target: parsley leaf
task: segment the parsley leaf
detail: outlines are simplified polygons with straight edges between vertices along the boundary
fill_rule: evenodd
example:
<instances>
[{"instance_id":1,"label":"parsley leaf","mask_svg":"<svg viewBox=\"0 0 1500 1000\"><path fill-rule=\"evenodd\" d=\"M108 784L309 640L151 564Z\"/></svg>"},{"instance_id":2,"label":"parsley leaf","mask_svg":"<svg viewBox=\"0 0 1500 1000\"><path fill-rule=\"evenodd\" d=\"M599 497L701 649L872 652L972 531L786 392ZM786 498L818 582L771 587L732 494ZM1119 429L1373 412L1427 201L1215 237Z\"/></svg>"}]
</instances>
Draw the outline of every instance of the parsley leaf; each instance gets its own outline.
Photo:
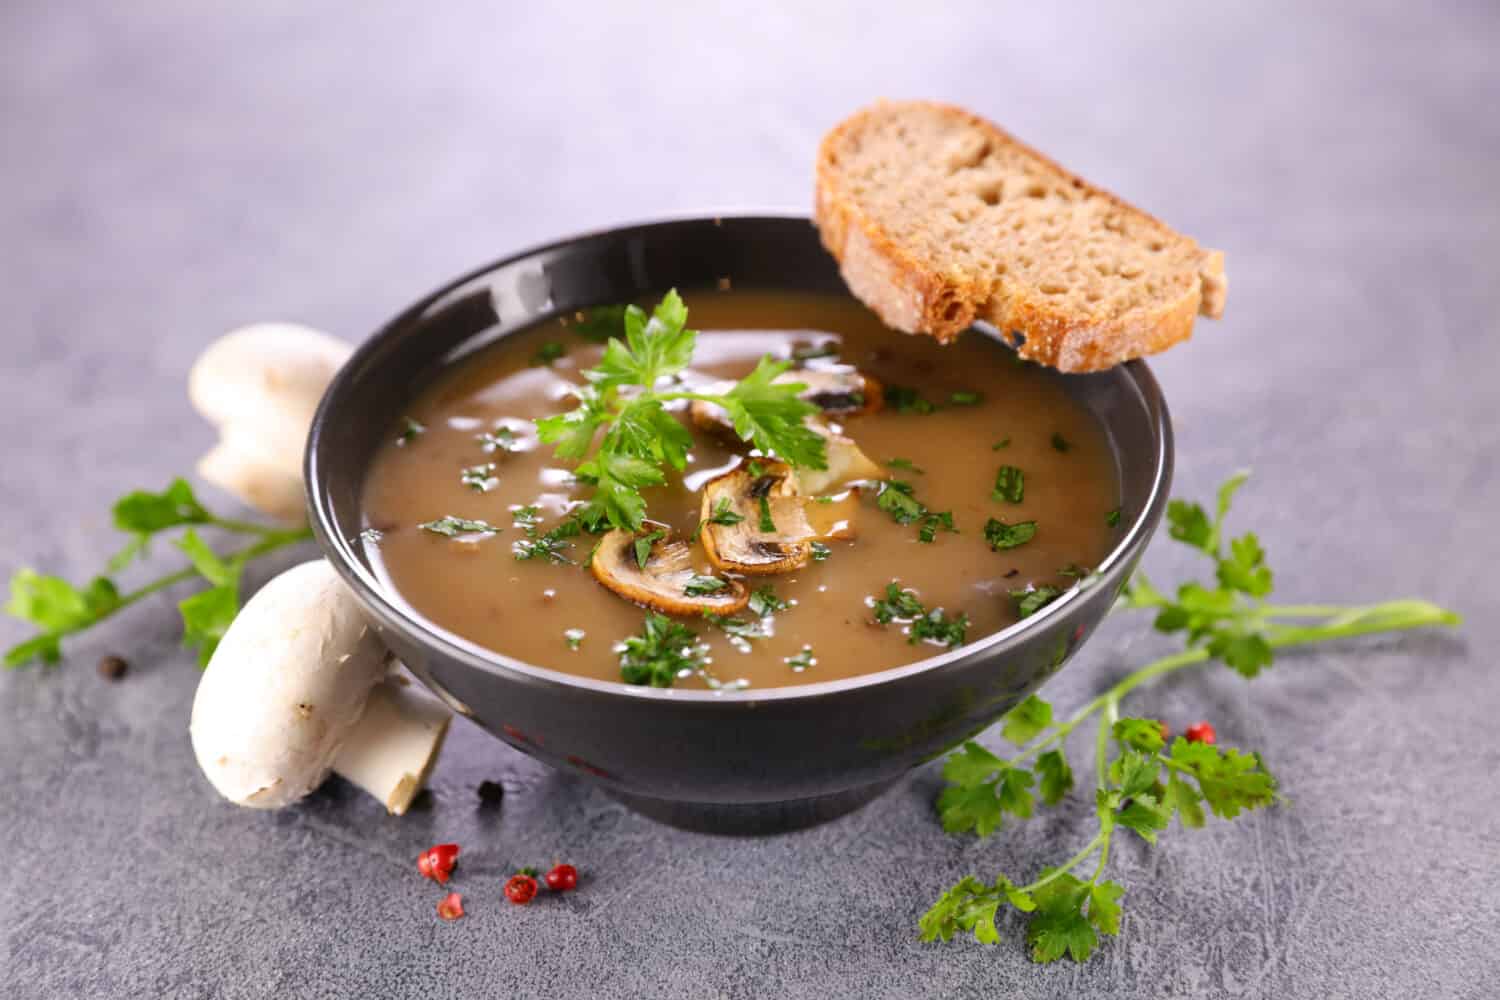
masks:
<instances>
[{"instance_id":1,"label":"parsley leaf","mask_svg":"<svg viewBox=\"0 0 1500 1000\"><path fill-rule=\"evenodd\" d=\"M913 463L910 459L899 457L894 457L886 461L886 465L891 468L906 470L914 474L924 474L924 470Z\"/></svg>"},{"instance_id":2,"label":"parsley leaf","mask_svg":"<svg viewBox=\"0 0 1500 1000\"><path fill-rule=\"evenodd\" d=\"M1052 750L1042 753L1037 757L1035 770L1038 776L1040 797L1045 805L1052 806L1062 801L1075 784L1073 774L1064 754L1061 750Z\"/></svg>"},{"instance_id":3,"label":"parsley leaf","mask_svg":"<svg viewBox=\"0 0 1500 1000\"><path fill-rule=\"evenodd\" d=\"M667 293L649 316L637 306L627 306L619 315L623 338L611 337L597 366L583 373L588 384L575 392L577 405L570 411L536 420L539 440L552 445L559 457L580 461L574 476L596 490L580 515L591 530L609 526L634 531L639 528L647 511L640 490L664 483L663 465L682 470L693 442L691 434L663 404L688 397L722 407L739 437L795 466L826 468L825 440L804 423L818 408L798 396L807 386L775 381L791 364L764 355L754 370L723 394L662 390L657 384L679 374L691 361L698 334L686 326L687 309L675 290Z\"/></svg>"},{"instance_id":4,"label":"parsley leaf","mask_svg":"<svg viewBox=\"0 0 1500 1000\"><path fill-rule=\"evenodd\" d=\"M891 479L882 481L877 498L877 507L888 514L897 523L903 525L911 524L921 518L926 512L926 507L914 498L911 484L904 481Z\"/></svg>"},{"instance_id":5,"label":"parsley leaf","mask_svg":"<svg viewBox=\"0 0 1500 1000\"><path fill-rule=\"evenodd\" d=\"M702 670L706 664L706 650L698 641L695 633L682 624L656 613L647 613L641 634L628 637L618 644L622 680L628 684L664 688L671 687L678 677Z\"/></svg>"},{"instance_id":6,"label":"parsley leaf","mask_svg":"<svg viewBox=\"0 0 1500 1000\"><path fill-rule=\"evenodd\" d=\"M702 596L714 594L725 589L729 585L725 580L712 576L692 575L684 585L684 593L688 596Z\"/></svg>"},{"instance_id":7,"label":"parsley leaf","mask_svg":"<svg viewBox=\"0 0 1500 1000\"><path fill-rule=\"evenodd\" d=\"M494 474L496 467L495 463L483 463L478 465L463 468L461 475L461 483L476 492L487 492L499 485L499 479Z\"/></svg>"},{"instance_id":8,"label":"parsley leaf","mask_svg":"<svg viewBox=\"0 0 1500 1000\"><path fill-rule=\"evenodd\" d=\"M1031 945L1033 960L1040 963L1049 963L1068 955L1078 962L1086 961L1097 945L1097 934L1084 912L1091 895L1089 884L1064 871L1031 894L1037 905L1037 911L1028 924L1027 939ZM1043 877L1053 875L1052 871L1044 870Z\"/></svg>"},{"instance_id":9,"label":"parsley leaf","mask_svg":"<svg viewBox=\"0 0 1500 1000\"><path fill-rule=\"evenodd\" d=\"M1002 731L1004 738L1018 745L1022 745L1031 741L1052 724L1052 706L1033 693L1004 716Z\"/></svg>"},{"instance_id":10,"label":"parsley leaf","mask_svg":"<svg viewBox=\"0 0 1500 1000\"><path fill-rule=\"evenodd\" d=\"M751 612L762 617L778 613L789 608L790 604L780 599L776 594L772 585L766 584L756 589L752 594L749 600L748 607Z\"/></svg>"},{"instance_id":11,"label":"parsley leaf","mask_svg":"<svg viewBox=\"0 0 1500 1000\"><path fill-rule=\"evenodd\" d=\"M989 518L984 527L984 536L992 551L999 551L1018 547L1032 540L1036 533L1036 521L1026 521L1010 524L995 518Z\"/></svg>"},{"instance_id":12,"label":"parsley leaf","mask_svg":"<svg viewBox=\"0 0 1500 1000\"><path fill-rule=\"evenodd\" d=\"M909 621L921 616L926 612L924 607L913 591L904 589L893 582L887 585L884 598L873 600L874 621L881 624L886 624L896 620Z\"/></svg>"},{"instance_id":13,"label":"parsley leaf","mask_svg":"<svg viewBox=\"0 0 1500 1000\"><path fill-rule=\"evenodd\" d=\"M530 360L530 365L534 367L550 366L553 362L560 359L566 355L566 349L562 343L557 341L545 341Z\"/></svg>"},{"instance_id":14,"label":"parsley leaf","mask_svg":"<svg viewBox=\"0 0 1500 1000\"><path fill-rule=\"evenodd\" d=\"M469 534L491 535L501 530L483 520L469 519L450 515L446 515L440 518L418 524L419 529L451 538Z\"/></svg>"},{"instance_id":15,"label":"parsley leaf","mask_svg":"<svg viewBox=\"0 0 1500 1000\"><path fill-rule=\"evenodd\" d=\"M918 532L918 542L930 544L934 543L937 532L958 533L951 511L934 512L930 511L923 516Z\"/></svg>"},{"instance_id":16,"label":"parsley leaf","mask_svg":"<svg viewBox=\"0 0 1500 1000\"><path fill-rule=\"evenodd\" d=\"M1048 585L1041 585L1010 591L1009 595L1016 602L1018 615L1022 619L1029 617L1065 593L1062 589Z\"/></svg>"},{"instance_id":17,"label":"parsley leaf","mask_svg":"<svg viewBox=\"0 0 1500 1000\"><path fill-rule=\"evenodd\" d=\"M799 673L807 670L816 665L817 659L813 655L812 646L804 646L797 654L784 658L784 662L795 672Z\"/></svg>"},{"instance_id":18,"label":"parsley leaf","mask_svg":"<svg viewBox=\"0 0 1500 1000\"><path fill-rule=\"evenodd\" d=\"M731 500L727 497L721 497L717 502L708 519L709 523L727 526L731 526L745 521L744 516L731 509Z\"/></svg>"},{"instance_id":19,"label":"parsley leaf","mask_svg":"<svg viewBox=\"0 0 1500 1000\"><path fill-rule=\"evenodd\" d=\"M886 406L901 414L930 414L936 410L935 405L923 398L917 390L908 386L894 385L887 385L884 390L884 399Z\"/></svg>"},{"instance_id":20,"label":"parsley leaf","mask_svg":"<svg viewBox=\"0 0 1500 1000\"><path fill-rule=\"evenodd\" d=\"M992 500L1002 500L1014 504L1020 504L1024 498L1024 475L1018 467L1010 465L1001 465L997 471L994 488L992 492Z\"/></svg>"},{"instance_id":21,"label":"parsley leaf","mask_svg":"<svg viewBox=\"0 0 1500 1000\"><path fill-rule=\"evenodd\" d=\"M405 446L413 442L427 431L425 425L408 416L402 418L402 429L398 432L395 442L398 446Z\"/></svg>"}]
</instances>

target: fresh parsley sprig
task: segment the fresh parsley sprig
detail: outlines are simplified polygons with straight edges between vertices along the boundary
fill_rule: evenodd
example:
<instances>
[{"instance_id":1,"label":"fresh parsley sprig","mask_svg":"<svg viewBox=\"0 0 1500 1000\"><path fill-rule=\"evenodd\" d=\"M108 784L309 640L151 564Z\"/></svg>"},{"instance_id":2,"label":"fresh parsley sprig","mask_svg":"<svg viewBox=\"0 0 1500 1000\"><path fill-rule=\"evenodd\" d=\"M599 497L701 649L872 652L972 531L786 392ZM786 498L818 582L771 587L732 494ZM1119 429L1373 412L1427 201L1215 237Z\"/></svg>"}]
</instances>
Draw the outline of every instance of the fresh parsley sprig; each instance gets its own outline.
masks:
<instances>
[{"instance_id":1,"label":"fresh parsley sprig","mask_svg":"<svg viewBox=\"0 0 1500 1000\"><path fill-rule=\"evenodd\" d=\"M79 587L64 579L23 568L12 575L7 613L39 628L37 634L5 651L5 666L13 668L33 663L52 664L60 661L62 639L89 628L153 594L199 576L211 586L178 602L184 625L184 645L198 648L200 664L205 664L239 609L239 583L246 564L260 556L311 539L310 528L286 529L220 516L210 511L199 501L187 480L177 478L162 492L134 491L118 499L113 508L114 527L130 536L124 548L108 561L106 571ZM115 578L132 563L147 556L152 541L178 528L185 529L173 542L191 565L124 592ZM225 553L217 552L197 533L200 528L211 528L255 539L250 545Z\"/></svg>"},{"instance_id":2,"label":"fresh parsley sprig","mask_svg":"<svg viewBox=\"0 0 1500 1000\"><path fill-rule=\"evenodd\" d=\"M1252 532L1225 542L1224 520L1246 474L1238 473L1220 488L1213 517L1201 505L1174 500L1168 511L1170 535L1207 555L1214 565L1214 583L1185 583L1169 598L1138 574L1121 597L1123 607L1155 609L1157 630L1186 636L1187 648L1134 671L1066 718L1056 719L1051 705L1033 694L1005 716L1001 735L1021 749L1006 759L971 741L946 760L937 808L945 831L989 836L1011 820L1029 819L1038 806L1056 806L1075 787L1074 773L1066 755L1066 741L1076 728L1095 717L1095 835L1074 855L1023 885L1002 874L989 882L967 876L943 894L919 921L923 941L946 940L963 931L985 944L999 941L998 917L1003 906L1022 914L1033 961L1086 960L1097 948L1100 934L1118 935L1124 886L1105 878L1113 839L1122 828L1153 844L1175 815L1182 827L1202 827L1206 810L1225 820L1277 801L1276 784L1258 755L1180 738L1168 745L1160 722L1119 716L1120 702L1137 688L1172 672L1218 660L1250 678L1271 664L1277 649L1373 633L1459 624L1459 616L1422 600L1399 600L1363 607L1270 605L1263 600L1273 587L1261 544Z\"/></svg>"},{"instance_id":3,"label":"fresh parsley sprig","mask_svg":"<svg viewBox=\"0 0 1500 1000\"><path fill-rule=\"evenodd\" d=\"M608 526L638 531L647 510L641 490L665 482L664 467L682 470L693 442L690 432L665 407L673 400L699 400L724 408L737 434L760 450L796 466L826 468L825 440L803 423L817 408L799 397L805 384L773 382L791 363L763 356L755 369L724 394L670 389L670 381L689 365L698 334L686 326L687 309L675 290L668 292L650 315L637 306L628 306L619 314L623 336L610 336L598 366L583 373L588 383L576 391L578 405L571 411L537 420L539 440L553 445L557 456L578 462L574 475L596 491L578 515L591 531Z\"/></svg>"}]
</instances>

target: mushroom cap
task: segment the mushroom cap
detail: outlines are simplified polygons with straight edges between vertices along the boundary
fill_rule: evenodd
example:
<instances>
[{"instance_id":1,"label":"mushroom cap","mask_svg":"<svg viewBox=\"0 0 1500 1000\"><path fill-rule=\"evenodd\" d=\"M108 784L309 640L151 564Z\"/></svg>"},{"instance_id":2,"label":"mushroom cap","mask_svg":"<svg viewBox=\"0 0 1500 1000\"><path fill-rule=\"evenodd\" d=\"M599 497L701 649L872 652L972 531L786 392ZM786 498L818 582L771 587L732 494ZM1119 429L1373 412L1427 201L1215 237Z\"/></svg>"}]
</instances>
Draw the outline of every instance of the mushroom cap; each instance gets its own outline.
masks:
<instances>
[{"instance_id":1,"label":"mushroom cap","mask_svg":"<svg viewBox=\"0 0 1500 1000\"><path fill-rule=\"evenodd\" d=\"M819 534L809 523L805 509L806 500L798 495L798 488L790 466L781 462L758 460L739 466L704 485L700 511L702 545L711 562L719 569L749 575L770 575L791 572L807 564L811 556L811 543ZM713 519L720 508L739 516L733 524L716 523ZM775 529L762 532L762 501Z\"/></svg>"},{"instance_id":2,"label":"mushroom cap","mask_svg":"<svg viewBox=\"0 0 1500 1000\"><path fill-rule=\"evenodd\" d=\"M795 471L795 478L799 491L808 495L822 495L852 482L882 478L885 471L866 455L852 439L836 432L816 419L808 421L807 425L825 439L825 466L822 470L802 466Z\"/></svg>"},{"instance_id":3,"label":"mushroom cap","mask_svg":"<svg viewBox=\"0 0 1500 1000\"><path fill-rule=\"evenodd\" d=\"M816 405L824 417L849 417L872 414L883 407L883 388L877 380L853 369L835 370L806 368L787 371L772 380L774 384L802 384L806 387L797 397ZM739 441L732 423L721 407L702 400L694 400L689 407L690 418L697 427ZM708 388L707 392L727 392L736 383L724 382Z\"/></svg>"},{"instance_id":4,"label":"mushroom cap","mask_svg":"<svg viewBox=\"0 0 1500 1000\"><path fill-rule=\"evenodd\" d=\"M221 425L246 421L256 425L270 413L278 413L301 426L303 438L329 381L352 352L352 345L315 329L292 323L271 322L253 324L233 330L214 341L198 358L189 373L188 388L191 404L210 422ZM299 458L302 440L297 441Z\"/></svg>"},{"instance_id":5,"label":"mushroom cap","mask_svg":"<svg viewBox=\"0 0 1500 1000\"><path fill-rule=\"evenodd\" d=\"M710 593L689 594L686 589L692 580L703 576L693 566L692 547L688 542L670 539L669 528L647 521L640 533L616 529L602 536L589 563L591 572L601 584L626 599L662 612L679 615L730 614L743 608L749 600L748 591L739 580L718 578L725 586ZM643 567L637 557L636 543L657 531L666 532L652 543Z\"/></svg>"},{"instance_id":6,"label":"mushroom cap","mask_svg":"<svg viewBox=\"0 0 1500 1000\"><path fill-rule=\"evenodd\" d=\"M239 613L217 647L196 691L189 730L197 761L211 783L227 800L255 808L276 808L298 800L323 781L346 734L359 721L372 688L385 676L389 654L365 621L357 603L333 569L323 559L294 566L267 583Z\"/></svg>"}]
</instances>

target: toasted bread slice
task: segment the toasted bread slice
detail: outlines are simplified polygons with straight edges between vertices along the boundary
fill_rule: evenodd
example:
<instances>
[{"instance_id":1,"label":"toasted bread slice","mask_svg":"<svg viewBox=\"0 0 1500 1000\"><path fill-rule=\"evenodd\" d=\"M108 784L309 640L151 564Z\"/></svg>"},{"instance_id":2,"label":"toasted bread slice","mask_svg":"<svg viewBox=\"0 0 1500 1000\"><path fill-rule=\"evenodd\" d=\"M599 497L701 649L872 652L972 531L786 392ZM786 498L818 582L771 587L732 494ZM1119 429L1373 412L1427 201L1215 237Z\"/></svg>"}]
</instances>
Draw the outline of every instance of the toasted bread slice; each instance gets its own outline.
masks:
<instances>
[{"instance_id":1,"label":"toasted bread slice","mask_svg":"<svg viewBox=\"0 0 1500 1000\"><path fill-rule=\"evenodd\" d=\"M882 102L847 119L825 137L818 154L815 220L826 248L838 259L850 290L893 327L950 341L977 319L992 323L1024 357L1069 372L1095 371L1162 350L1190 336L1195 315L1220 316L1227 289L1222 252L1203 249L1161 222L1069 172L990 123L959 108L928 102Z\"/></svg>"}]
</instances>

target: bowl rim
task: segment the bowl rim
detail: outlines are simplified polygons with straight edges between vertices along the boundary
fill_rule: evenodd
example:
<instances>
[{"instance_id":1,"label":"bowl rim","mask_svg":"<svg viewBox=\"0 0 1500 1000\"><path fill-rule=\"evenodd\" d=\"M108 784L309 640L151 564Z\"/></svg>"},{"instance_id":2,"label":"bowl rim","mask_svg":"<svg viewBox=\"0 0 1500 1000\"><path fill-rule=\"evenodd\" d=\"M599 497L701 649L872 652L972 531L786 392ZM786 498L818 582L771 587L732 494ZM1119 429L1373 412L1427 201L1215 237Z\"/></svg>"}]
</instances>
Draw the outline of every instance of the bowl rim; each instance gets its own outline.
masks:
<instances>
[{"instance_id":1,"label":"bowl rim","mask_svg":"<svg viewBox=\"0 0 1500 1000\"><path fill-rule=\"evenodd\" d=\"M533 685L568 688L610 697L706 705L754 706L759 703L812 700L881 686L1020 643L1080 602L1095 582L1136 557L1149 542L1167 503L1174 463L1174 436L1164 394L1144 360L1132 360L1116 368L1135 386L1147 408L1157 438L1150 491L1125 533L1090 575L1036 613L968 644L907 664L849 678L782 687L708 690L648 687L582 677L521 660L473 642L421 616L362 563L351 541L335 530L332 504L321 484L321 446L327 425L336 418L340 400L368 358L435 304L481 276L546 253L600 238L617 238L633 231L733 221L812 224L809 216L793 213L752 212L718 212L664 216L641 222L607 226L531 246L461 274L404 309L360 343L331 380L314 415L305 449L303 466L309 521L320 549L371 616L387 628L477 670Z\"/></svg>"}]
</instances>

